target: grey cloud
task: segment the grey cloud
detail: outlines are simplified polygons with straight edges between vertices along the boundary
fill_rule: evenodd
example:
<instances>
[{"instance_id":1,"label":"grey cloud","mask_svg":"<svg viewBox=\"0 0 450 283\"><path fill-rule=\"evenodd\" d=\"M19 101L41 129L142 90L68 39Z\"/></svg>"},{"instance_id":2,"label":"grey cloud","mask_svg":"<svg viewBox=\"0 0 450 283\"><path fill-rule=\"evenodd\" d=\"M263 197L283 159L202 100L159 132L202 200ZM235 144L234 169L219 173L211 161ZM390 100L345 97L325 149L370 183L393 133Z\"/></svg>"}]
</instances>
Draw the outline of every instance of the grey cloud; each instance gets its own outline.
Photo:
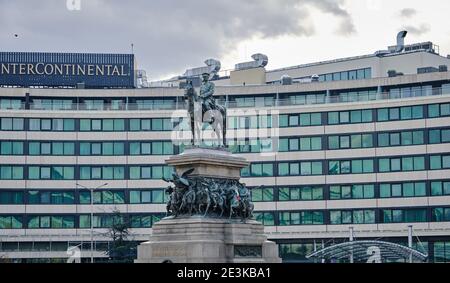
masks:
<instances>
[{"instance_id":1,"label":"grey cloud","mask_svg":"<svg viewBox=\"0 0 450 283\"><path fill-rule=\"evenodd\" d=\"M422 35L428 33L430 30L430 26L427 24L422 24L419 26L414 26L408 25L410 26L405 26L404 29L408 31L410 33L414 35Z\"/></svg>"},{"instance_id":2,"label":"grey cloud","mask_svg":"<svg viewBox=\"0 0 450 283\"><path fill-rule=\"evenodd\" d=\"M67 11L66 0L42 0L36 1L18 0L14 1L0 0L0 39L2 50L21 51L80 52L117 52L128 53L131 49L130 44L134 43L139 66L147 70L150 79L172 73L182 73L188 67L201 66L205 58L220 58L235 48L240 41L256 36L264 38L274 38L285 35L302 36L312 36L315 32L311 19L309 8L314 7L325 13L329 13L341 20L342 24L336 29L340 35L347 35L356 32L351 16L342 6L344 0L209 0L136 0L130 1L108 0L81 0L81 11ZM15 33L19 34L19 38L13 39Z\"/></svg>"},{"instance_id":3,"label":"grey cloud","mask_svg":"<svg viewBox=\"0 0 450 283\"><path fill-rule=\"evenodd\" d=\"M400 17L406 18L410 18L416 15L417 13L417 11L415 9L411 8L405 8L401 10L400 11L399 13Z\"/></svg>"},{"instance_id":4,"label":"grey cloud","mask_svg":"<svg viewBox=\"0 0 450 283\"><path fill-rule=\"evenodd\" d=\"M307 0L305 1L315 6L320 9L324 12L329 13L341 18L341 24L336 31L341 35L348 35L356 33L356 29L354 25L353 20L349 12L342 7L342 4L346 1L340 0L323 0L319 1L315 0Z\"/></svg>"}]
</instances>

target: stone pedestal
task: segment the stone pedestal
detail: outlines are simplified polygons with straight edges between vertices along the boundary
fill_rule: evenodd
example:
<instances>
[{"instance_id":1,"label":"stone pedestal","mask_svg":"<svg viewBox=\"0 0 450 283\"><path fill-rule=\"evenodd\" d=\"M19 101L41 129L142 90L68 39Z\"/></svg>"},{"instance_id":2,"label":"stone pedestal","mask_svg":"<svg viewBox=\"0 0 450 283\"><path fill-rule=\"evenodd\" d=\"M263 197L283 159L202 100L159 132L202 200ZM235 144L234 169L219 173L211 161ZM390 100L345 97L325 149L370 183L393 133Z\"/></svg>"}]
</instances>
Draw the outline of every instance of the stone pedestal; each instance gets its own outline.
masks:
<instances>
[{"instance_id":1,"label":"stone pedestal","mask_svg":"<svg viewBox=\"0 0 450 283\"><path fill-rule=\"evenodd\" d=\"M282 261L278 255L278 247L274 242L268 241L264 233L264 226L259 222L252 220L244 220L225 217L197 216L184 215L176 217L168 217L153 225L150 240L138 246L138 254L137 263L161 263L165 261L170 261L176 263L278 263ZM250 164L243 158L235 156L225 149L193 148L186 149L182 154L170 158L165 162L174 167L179 176L189 170L193 172L188 176L192 178L212 178L216 180L235 180L232 182L239 182L240 170Z\"/></svg>"},{"instance_id":2,"label":"stone pedestal","mask_svg":"<svg viewBox=\"0 0 450 283\"><path fill-rule=\"evenodd\" d=\"M166 162L169 165L173 166L179 175L190 169L195 169L191 176L199 176L215 178L230 179L240 180L240 170L248 166L249 162L244 158L235 156L232 153L225 149L214 149L196 147L192 148L188 148L181 154L169 158Z\"/></svg>"},{"instance_id":3,"label":"stone pedestal","mask_svg":"<svg viewBox=\"0 0 450 283\"><path fill-rule=\"evenodd\" d=\"M153 232L150 241L144 243L138 246L138 259L134 262L139 263L161 263L168 260L174 263L280 263L281 259L278 256L278 247L274 242L268 241L264 233L264 228L262 224L253 220L249 220L243 223L238 220L217 219L198 217L194 216L189 218L164 219L153 226Z\"/></svg>"}]
</instances>

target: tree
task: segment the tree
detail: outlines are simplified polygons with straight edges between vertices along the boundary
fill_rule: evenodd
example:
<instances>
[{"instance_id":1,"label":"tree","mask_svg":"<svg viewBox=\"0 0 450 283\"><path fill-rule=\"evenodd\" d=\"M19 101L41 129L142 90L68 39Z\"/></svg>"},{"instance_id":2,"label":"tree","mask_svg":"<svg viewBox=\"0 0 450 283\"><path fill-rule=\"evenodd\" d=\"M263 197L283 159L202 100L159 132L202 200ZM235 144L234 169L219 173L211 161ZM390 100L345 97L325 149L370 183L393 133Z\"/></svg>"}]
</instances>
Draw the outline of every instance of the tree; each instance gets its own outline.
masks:
<instances>
[{"instance_id":1,"label":"tree","mask_svg":"<svg viewBox=\"0 0 450 283\"><path fill-rule=\"evenodd\" d=\"M108 248L107 253L109 257L109 261L115 263L132 263L137 256L137 244L134 242L129 240L130 233L129 230L130 227L128 219L117 210L113 211L112 220L113 218L112 224L109 230L109 237L112 239Z\"/></svg>"}]
</instances>

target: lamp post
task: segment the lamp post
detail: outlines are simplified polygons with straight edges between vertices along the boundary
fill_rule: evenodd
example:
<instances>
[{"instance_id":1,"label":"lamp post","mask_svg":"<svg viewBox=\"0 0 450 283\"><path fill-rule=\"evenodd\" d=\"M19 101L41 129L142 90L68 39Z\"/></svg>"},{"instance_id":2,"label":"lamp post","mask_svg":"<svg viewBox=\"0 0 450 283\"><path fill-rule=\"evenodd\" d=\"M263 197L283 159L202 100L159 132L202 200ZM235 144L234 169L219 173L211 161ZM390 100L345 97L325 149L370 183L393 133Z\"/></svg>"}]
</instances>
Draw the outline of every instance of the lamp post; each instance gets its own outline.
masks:
<instances>
[{"instance_id":1,"label":"lamp post","mask_svg":"<svg viewBox=\"0 0 450 283\"><path fill-rule=\"evenodd\" d=\"M106 183L102 185L95 188L88 188L84 186L77 183L76 182L76 186L79 187L86 189L90 191L90 203L91 207L90 224L90 229L91 247L91 263L95 262L94 261L93 250L93 228L94 230L93 223L93 218L94 214L93 207L93 197L94 190L96 190L105 186L109 184L107 183Z\"/></svg>"}]
</instances>

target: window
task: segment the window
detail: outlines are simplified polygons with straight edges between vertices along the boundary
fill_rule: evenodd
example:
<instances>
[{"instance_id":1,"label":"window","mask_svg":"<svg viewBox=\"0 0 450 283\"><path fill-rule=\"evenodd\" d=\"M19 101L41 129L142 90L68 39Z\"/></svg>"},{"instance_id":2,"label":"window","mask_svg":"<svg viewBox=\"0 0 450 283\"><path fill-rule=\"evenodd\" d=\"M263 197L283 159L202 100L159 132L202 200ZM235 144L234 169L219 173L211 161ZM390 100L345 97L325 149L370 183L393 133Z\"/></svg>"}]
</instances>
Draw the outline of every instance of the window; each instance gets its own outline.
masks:
<instances>
[{"instance_id":1,"label":"window","mask_svg":"<svg viewBox=\"0 0 450 283\"><path fill-rule=\"evenodd\" d=\"M123 166L101 166L95 167L87 166L84 166L80 167L80 179L83 180L101 180L99 179L108 180L124 180L125 178L125 170Z\"/></svg>"},{"instance_id":2,"label":"window","mask_svg":"<svg viewBox=\"0 0 450 283\"><path fill-rule=\"evenodd\" d=\"M173 128L173 123L171 119L169 118L156 118L152 119L130 119L130 131L171 131Z\"/></svg>"},{"instance_id":3,"label":"window","mask_svg":"<svg viewBox=\"0 0 450 283\"><path fill-rule=\"evenodd\" d=\"M450 262L450 242L435 242L434 245L434 262L437 263L446 263Z\"/></svg>"},{"instance_id":4,"label":"window","mask_svg":"<svg viewBox=\"0 0 450 283\"><path fill-rule=\"evenodd\" d=\"M417 171L425 170L425 158L422 156L417 156L415 157L410 157L388 158L383 158L379 159L379 172L384 172Z\"/></svg>"},{"instance_id":5,"label":"window","mask_svg":"<svg viewBox=\"0 0 450 283\"><path fill-rule=\"evenodd\" d=\"M279 225L281 226L296 225L323 225L324 223L323 212L321 211L303 211L301 212L279 212L278 217L279 215Z\"/></svg>"},{"instance_id":6,"label":"window","mask_svg":"<svg viewBox=\"0 0 450 283\"><path fill-rule=\"evenodd\" d=\"M255 212L254 215L255 219L260 222L265 226L275 226L275 223L274 218L275 220L274 213L272 212Z\"/></svg>"},{"instance_id":7,"label":"window","mask_svg":"<svg viewBox=\"0 0 450 283\"><path fill-rule=\"evenodd\" d=\"M437 155L433 156L430 156L430 170L437 170L450 169L450 155Z\"/></svg>"},{"instance_id":8,"label":"window","mask_svg":"<svg viewBox=\"0 0 450 283\"><path fill-rule=\"evenodd\" d=\"M73 191L36 191L32 190L34 191L28 191L28 203L31 204L74 204L75 202L75 196Z\"/></svg>"},{"instance_id":9,"label":"window","mask_svg":"<svg viewBox=\"0 0 450 283\"><path fill-rule=\"evenodd\" d=\"M255 188L251 189L251 194L253 203L254 202L267 202L274 201L274 189L272 188L268 188L262 187L264 188Z\"/></svg>"},{"instance_id":10,"label":"window","mask_svg":"<svg viewBox=\"0 0 450 283\"><path fill-rule=\"evenodd\" d=\"M426 182L416 182L414 183L410 183L388 184L380 184L380 198L385 198L406 197L423 197L427 195L426 190Z\"/></svg>"},{"instance_id":11,"label":"window","mask_svg":"<svg viewBox=\"0 0 450 283\"><path fill-rule=\"evenodd\" d=\"M429 142L430 144L449 143L450 141L450 129L438 129L434 130L430 130L429 133Z\"/></svg>"},{"instance_id":12,"label":"window","mask_svg":"<svg viewBox=\"0 0 450 283\"><path fill-rule=\"evenodd\" d=\"M322 173L322 162L318 161L319 162L303 162L297 163L299 162L293 163L279 163L278 166L278 172L279 176L295 176L302 175L300 176L315 175L321 175Z\"/></svg>"},{"instance_id":13,"label":"window","mask_svg":"<svg viewBox=\"0 0 450 283\"><path fill-rule=\"evenodd\" d=\"M368 184L364 185L350 185L344 186L334 185L330 186L330 200L349 199L371 199L375 198L375 186L372 184Z\"/></svg>"},{"instance_id":14,"label":"window","mask_svg":"<svg viewBox=\"0 0 450 283\"><path fill-rule=\"evenodd\" d=\"M75 217L73 216L30 216L28 219L28 229L71 229L75 228Z\"/></svg>"},{"instance_id":15,"label":"window","mask_svg":"<svg viewBox=\"0 0 450 283\"><path fill-rule=\"evenodd\" d=\"M91 155L116 156L120 156L125 154L124 142L109 142L97 143L83 142L81 143L80 144L80 155L84 156Z\"/></svg>"},{"instance_id":16,"label":"window","mask_svg":"<svg viewBox=\"0 0 450 283\"><path fill-rule=\"evenodd\" d=\"M373 173L374 171L374 164L373 160L369 159L365 160L361 160L341 161L329 161L329 168L328 172L330 175L349 174L354 174Z\"/></svg>"},{"instance_id":17,"label":"window","mask_svg":"<svg viewBox=\"0 0 450 283\"><path fill-rule=\"evenodd\" d=\"M233 153L248 153L273 152L273 150L272 139L265 139L261 140L257 139L252 139L250 140L230 140L228 141L228 145L230 149ZM283 151L288 151L288 146L285 150L284 148ZM207 146L206 143L205 146Z\"/></svg>"},{"instance_id":18,"label":"window","mask_svg":"<svg viewBox=\"0 0 450 283\"><path fill-rule=\"evenodd\" d=\"M24 129L24 119L22 118L0 118L0 130L3 131L23 131Z\"/></svg>"},{"instance_id":19,"label":"window","mask_svg":"<svg viewBox=\"0 0 450 283\"><path fill-rule=\"evenodd\" d=\"M56 155L54 156L61 155L59 156L65 155L69 156L70 155L74 155L75 153L75 143L71 142L29 142L28 145L29 150L28 151L29 155Z\"/></svg>"},{"instance_id":20,"label":"window","mask_svg":"<svg viewBox=\"0 0 450 283\"><path fill-rule=\"evenodd\" d=\"M0 191L0 204L24 204L24 193L21 191Z\"/></svg>"},{"instance_id":21,"label":"window","mask_svg":"<svg viewBox=\"0 0 450 283\"><path fill-rule=\"evenodd\" d=\"M73 101L70 99L33 99L31 105L30 104L31 109L36 110L70 110L74 109L73 106Z\"/></svg>"},{"instance_id":22,"label":"window","mask_svg":"<svg viewBox=\"0 0 450 283\"><path fill-rule=\"evenodd\" d=\"M322 150L322 141L321 137L309 137L305 138L280 138L279 143L279 151L281 152L296 151L311 151Z\"/></svg>"},{"instance_id":23,"label":"window","mask_svg":"<svg viewBox=\"0 0 450 283\"><path fill-rule=\"evenodd\" d=\"M430 118L434 118L450 116L450 103L445 103L447 104L438 104L428 105L428 117Z\"/></svg>"},{"instance_id":24,"label":"window","mask_svg":"<svg viewBox=\"0 0 450 283\"><path fill-rule=\"evenodd\" d=\"M434 196L450 195L450 181L438 181L434 182L431 182L431 195Z\"/></svg>"},{"instance_id":25,"label":"window","mask_svg":"<svg viewBox=\"0 0 450 283\"><path fill-rule=\"evenodd\" d=\"M84 132L85 131L99 131L116 132L125 131L125 119L80 119L80 131Z\"/></svg>"},{"instance_id":26,"label":"window","mask_svg":"<svg viewBox=\"0 0 450 283\"><path fill-rule=\"evenodd\" d=\"M305 114L300 114L280 115L279 118L279 127L294 127L303 126L301 127L308 126L318 126L322 125L322 122L321 113L303 113Z\"/></svg>"},{"instance_id":27,"label":"window","mask_svg":"<svg viewBox=\"0 0 450 283\"><path fill-rule=\"evenodd\" d=\"M264 129L271 128L272 126L272 116L268 115L262 115L258 116L249 116L229 117L228 119L228 123L227 127L230 129ZM208 125L206 124L203 126L205 127ZM287 116L284 118L288 118Z\"/></svg>"},{"instance_id":28,"label":"window","mask_svg":"<svg viewBox=\"0 0 450 283\"><path fill-rule=\"evenodd\" d=\"M75 131L75 120L73 119L29 119L29 130L32 131L53 131L57 132L62 131Z\"/></svg>"},{"instance_id":29,"label":"window","mask_svg":"<svg viewBox=\"0 0 450 283\"><path fill-rule=\"evenodd\" d=\"M253 163L249 166L251 167L244 168L241 172L241 176L244 177L267 177L274 176L274 172L273 170L274 164L272 163L263 163L265 164L259 163Z\"/></svg>"},{"instance_id":30,"label":"window","mask_svg":"<svg viewBox=\"0 0 450 283\"><path fill-rule=\"evenodd\" d=\"M140 203L145 204L156 203L161 204L159 203L164 203L166 199L165 193L163 189L158 189L156 190L136 191L130 191L130 203L134 203L136 204Z\"/></svg>"},{"instance_id":31,"label":"window","mask_svg":"<svg viewBox=\"0 0 450 283\"><path fill-rule=\"evenodd\" d=\"M23 167L21 166L2 166L4 165L0 166L0 180L23 180Z\"/></svg>"},{"instance_id":32,"label":"window","mask_svg":"<svg viewBox=\"0 0 450 283\"><path fill-rule=\"evenodd\" d=\"M328 124L331 125L341 124L356 123L368 123L373 121L372 112L372 110L357 110L353 111L349 111L333 112L328 113Z\"/></svg>"},{"instance_id":33,"label":"window","mask_svg":"<svg viewBox=\"0 0 450 283\"><path fill-rule=\"evenodd\" d=\"M155 179L170 178L170 177L172 173L172 167L166 166L133 166L131 167L130 168L130 179Z\"/></svg>"},{"instance_id":34,"label":"window","mask_svg":"<svg viewBox=\"0 0 450 283\"><path fill-rule=\"evenodd\" d=\"M152 222L152 215L134 215L130 216L131 227L134 228L151 228L153 223Z\"/></svg>"},{"instance_id":35,"label":"window","mask_svg":"<svg viewBox=\"0 0 450 283\"><path fill-rule=\"evenodd\" d=\"M407 107L395 108L388 108L378 109L378 122L390 121L403 120L422 119L424 118L423 107L424 106L405 106Z\"/></svg>"},{"instance_id":36,"label":"window","mask_svg":"<svg viewBox=\"0 0 450 283\"><path fill-rule=\"evenodd\" d=\"M357 135L345 136L329 136L328 139L328 144L329 150L355 148L353 149L362 148L369 148L373 147L373 141L372 134L355 134Z\"/></svg>"},{"instance_id":37,"label":"window","mask_svg":"<svg viewBox=\"0 0 450 283\"><path fill-rule=\"evenodd\" d=\"M278 189L278 197L279 201L304 201L319 200L323 200L324 196L323 187L309 186L305 186L303 187L282 187Z\"/></svg>"},{"instance_id":38,"label":"window","mask_svg":"<svg viewBox=\"0 0 450 283\"><path fill-rule=\"evenodd\" d=\"M0 229L20 229L24 228L23 225L23 218L20 216L13 216L1 215L0 218Z\"/></svg>"},{"instance_id":39,"label":"window","mask_svg":"<svg viewBox=\"0 0 450 283\"><path fill-rule=\"evenodd\" d=\"M11 110L16 110L23 109L23 104L22 100L18 99L13 99L1 98L0 101L0 109Z\"/></svg>"},{"instance_id":40,"label":"window","mask_svg":"<svg viewBox=\"0 0 450 283\"><path fill-rule=\"evenodd\" d=\"M41 167L37 166L30 166L28 169L28 178L31 180L73 180L74 178L74 167L66 166Z\"/></svg>"},{"instance_id":41,"label":"window","mask_svg":"<svg viewBox=\"0 0 450 283\"><path fill-rule=\"evenodd\" d=\"M378 134L378 143L379 147L399 146L420 145L425 144L424 137L424 132L421 130L417 131L408 131L392 133L382 133Z\"/></svg>"},{"instance_id":42,"label":"window","mask_svg":"<svg viewBox=\"0 0 450 283\"><path fill-rule=\"evenodd\" d=\"M330 222L332 225L351 224L375 224L375 210L340 210L338 211L330 211Z\"/></svg>"},{"instance_id":43,"label":"window","mask_svg":"<svg viewBox=\"0 0 450 283\"><path fill-rule=\"evenodd\" d=\"M94 201L93 199L94 204L124 204L125 202L125 195L124 191L111 191L107 190L109 191L94 191ZM86 190L82 190L79 192L80 200L80 204L90 204L91 202L91 192Z\"/></svg>"},{"instance_id":44,"label":"window","mask_svg":"<svg viewBox=\"0 0 450 283\"><path fill-rule=\"evenodd\" d=\"M384 209L381 211L382 215L382 219L383 223L408 223L423 222L427 222L427 213L426 209Z\"/></svg>"},{"instance_id":45,"label":"window","mask_svg":"<svg viewBox=\"0 0 450 283\"><path fill-rule=\"evenodd\" d=\"M450 222L450 208L433 208L432 213L432 221L435 222Z\"/></svg>"},{"instance_id":46,"label":"window","mask_svg":"<svg viewBox=\"0 0 450 283\"><path fill-rule=\"evenodd\" d=\"M22 142L2 141L0 143L0 155L23 155L24 151L24 143Z\"/></svg>"}]
</instances>

